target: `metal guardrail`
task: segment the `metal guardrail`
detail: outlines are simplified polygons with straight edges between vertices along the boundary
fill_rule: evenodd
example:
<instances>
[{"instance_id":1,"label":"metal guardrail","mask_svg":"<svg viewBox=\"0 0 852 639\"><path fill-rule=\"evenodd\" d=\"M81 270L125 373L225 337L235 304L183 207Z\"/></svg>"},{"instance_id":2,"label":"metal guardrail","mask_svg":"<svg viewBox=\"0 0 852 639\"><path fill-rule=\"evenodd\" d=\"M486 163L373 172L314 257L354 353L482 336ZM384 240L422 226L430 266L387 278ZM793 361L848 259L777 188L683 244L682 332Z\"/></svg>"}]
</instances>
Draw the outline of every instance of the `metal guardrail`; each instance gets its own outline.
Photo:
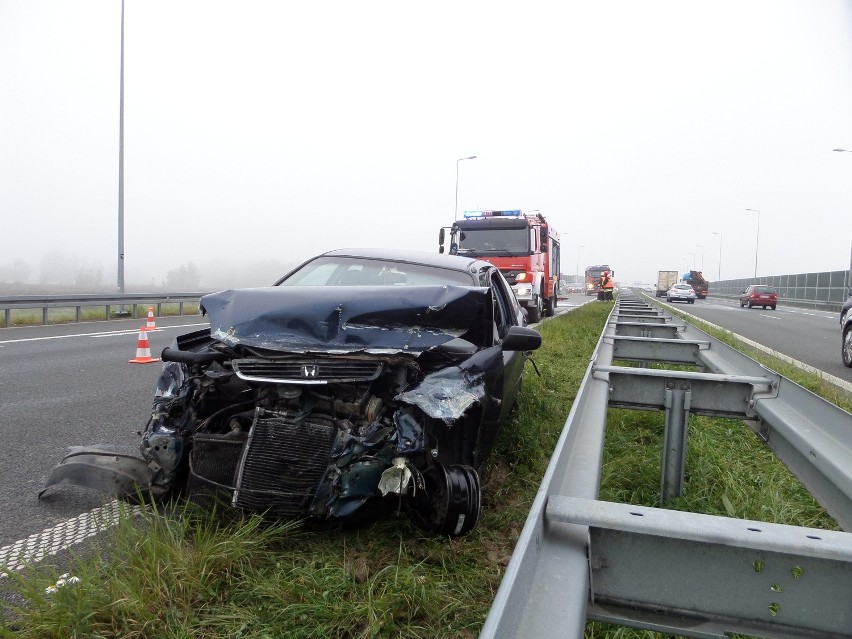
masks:
<instances>
[{"instance_id":1,"label":"metal guardrail","mask_svg":"<svg viewBox=\"0 0 852 639\"><path fill-rule=\"evenodd\" d=\"M852 534L598 501L607 406L665 411L664 449L660 489L662 502L682 491L688 418L690 413L742 418L846 531L852 527L852 416L690 325L678 321L642 299L621 294L598 343L481 634L481 638L583 637L587 619L693 637L725 637L731 632L779 638L852 637ZM701 372L651 369L649 363L694 364ZM639 368L613 366L617 359L641 363Z\"/></svg>"},{"instance_id":2,"label":"metal guardrail","mask_svg":"<svg viewBox=\"0 0 852 639\"><path fill-rule=\"evenodd\" d=\"M12 311L16 309L42 309L42 324L48 324L48 310L52 308L73 308L75 312L75 321L80 322L83 307L104 307L106 320L112 319L114 307L122 309L129 306L132 310L128 313L117 313L116 317L138 317L138 307L142 306L146 314L148 306L156 306L156 315L160 317L163 304L178 304L180 316L184 314L184 304L197 304L203 293L170 293L166 294L104 295L48 296L17 296L0 298L0 308L3 312L4 320L4 327L12 327Z\"/></svg>"}]
</instances>

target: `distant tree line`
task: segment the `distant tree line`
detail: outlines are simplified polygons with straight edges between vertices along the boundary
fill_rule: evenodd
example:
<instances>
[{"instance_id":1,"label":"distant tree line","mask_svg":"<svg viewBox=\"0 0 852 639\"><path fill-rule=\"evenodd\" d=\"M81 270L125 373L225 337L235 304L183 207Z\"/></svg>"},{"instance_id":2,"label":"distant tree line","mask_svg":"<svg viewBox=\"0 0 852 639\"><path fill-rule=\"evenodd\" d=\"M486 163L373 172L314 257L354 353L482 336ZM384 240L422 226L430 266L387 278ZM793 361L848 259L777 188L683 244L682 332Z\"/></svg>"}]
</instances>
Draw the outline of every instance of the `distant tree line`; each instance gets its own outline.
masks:
<instances>
[{"instance_id":1,"label":"distant tree line","mask_svg":"<svg viewBox=\"0 0 852 639\"><path fill-rule=\"evenodd\" d=\"M56 295L68 293L93 294L110 294L116 291L116 271L104 272L103 267L92 260L87 260L60 250L52 250L41 256L36 267L23 258L16 258L6 262L0 261L0 295ZM126 281L125 292L165 291L174 292L199 292L234 288L270 285L293 267L295 263L286 263L276 260L262 260L252 262L241 260L198 265L194 262L183 263L168 270L159 282L153 277L146 281Z\"/></svg>"}]
</instances>

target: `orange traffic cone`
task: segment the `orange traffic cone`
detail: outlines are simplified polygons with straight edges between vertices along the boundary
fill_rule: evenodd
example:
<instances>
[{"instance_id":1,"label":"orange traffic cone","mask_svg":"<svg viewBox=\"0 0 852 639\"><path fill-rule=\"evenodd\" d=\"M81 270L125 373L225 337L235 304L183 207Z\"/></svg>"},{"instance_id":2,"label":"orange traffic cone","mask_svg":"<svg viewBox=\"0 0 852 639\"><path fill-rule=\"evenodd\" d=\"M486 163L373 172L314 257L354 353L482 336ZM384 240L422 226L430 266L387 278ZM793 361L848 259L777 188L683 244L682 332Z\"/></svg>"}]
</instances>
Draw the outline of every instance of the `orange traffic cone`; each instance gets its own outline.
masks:
<instances>
[{"instance_id":1,"label":"orange traffic cone","mask_svg":"<svg viewBox=\"0 0 852 639\"><path fill-rule=\"evenodd\" d=\"M146 326L143 327L139 330L148 331L155 330L157 329L156 325L153 311L153 307L148 307L148 313Z\"/></svg>"},{"instance_id":2,"label":"orange traffic cone","mask_svg":"<svg viewBox=\"0 0 852 639\"><path fill-rule=\"evenodd\" d=\"M151 355L148 339L144 329L140 329L138 340L136 357L129 360L129 363L136 363L140 364L149 363L160 361L159 358L152 358Z\"/></svg>"}]
</instances>

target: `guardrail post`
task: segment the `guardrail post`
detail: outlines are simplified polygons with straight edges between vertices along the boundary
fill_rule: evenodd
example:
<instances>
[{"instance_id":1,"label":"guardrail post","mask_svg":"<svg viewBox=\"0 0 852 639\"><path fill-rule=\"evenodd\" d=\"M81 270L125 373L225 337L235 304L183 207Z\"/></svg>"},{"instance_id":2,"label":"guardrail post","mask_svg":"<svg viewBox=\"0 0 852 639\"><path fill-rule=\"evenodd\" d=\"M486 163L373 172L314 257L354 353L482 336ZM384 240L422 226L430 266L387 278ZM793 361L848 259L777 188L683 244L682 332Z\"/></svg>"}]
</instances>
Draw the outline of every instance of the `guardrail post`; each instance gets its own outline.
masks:
<instances>
[{"instance_id":1,"label":"guardrail post","mask_svg":"<svg viewBox=\"0 0 852 639\"><path fill-rule=\"evenodd\" d=\"M47 325L48 321L48 307L46 306L41 310L43 311L42 316L43 314L43 325Z\"/></svg>"},{"instance_id":2,"label":"guardrail post","mask_svg":"<svg viewBox=\"0 0 852 639\"><path fill-rule=\"evenodd\" d=\"M668 382L665 394L665 421L661 476L660 503L665 504L673 498L682 495L685 472L686 454L686 447L691 393L688 382L681 382L681 388L676 387L677 382Z\"/></svg>"}]
</instances>

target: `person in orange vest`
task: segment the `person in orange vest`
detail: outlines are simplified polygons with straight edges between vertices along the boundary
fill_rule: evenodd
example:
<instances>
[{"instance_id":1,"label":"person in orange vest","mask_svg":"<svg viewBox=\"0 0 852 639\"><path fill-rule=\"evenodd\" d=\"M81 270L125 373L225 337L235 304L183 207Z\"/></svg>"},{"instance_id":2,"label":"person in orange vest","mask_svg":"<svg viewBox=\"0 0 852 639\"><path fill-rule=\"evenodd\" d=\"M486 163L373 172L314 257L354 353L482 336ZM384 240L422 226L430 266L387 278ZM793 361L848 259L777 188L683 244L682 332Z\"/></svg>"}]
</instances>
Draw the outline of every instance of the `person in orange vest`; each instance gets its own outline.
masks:
<instances>
[{"instance_id":1,"label":"person in orange vest","mask_svg":"<svg viewBox=\"0 0 852 639\"><path fill-rule=\"evenodd\" d=\"M613 296L614 282L611 277L609 271L605 271L602 273L601 284L601 295L599 299L606 301L613 301Z\"/></svg>"}]
</instances>

